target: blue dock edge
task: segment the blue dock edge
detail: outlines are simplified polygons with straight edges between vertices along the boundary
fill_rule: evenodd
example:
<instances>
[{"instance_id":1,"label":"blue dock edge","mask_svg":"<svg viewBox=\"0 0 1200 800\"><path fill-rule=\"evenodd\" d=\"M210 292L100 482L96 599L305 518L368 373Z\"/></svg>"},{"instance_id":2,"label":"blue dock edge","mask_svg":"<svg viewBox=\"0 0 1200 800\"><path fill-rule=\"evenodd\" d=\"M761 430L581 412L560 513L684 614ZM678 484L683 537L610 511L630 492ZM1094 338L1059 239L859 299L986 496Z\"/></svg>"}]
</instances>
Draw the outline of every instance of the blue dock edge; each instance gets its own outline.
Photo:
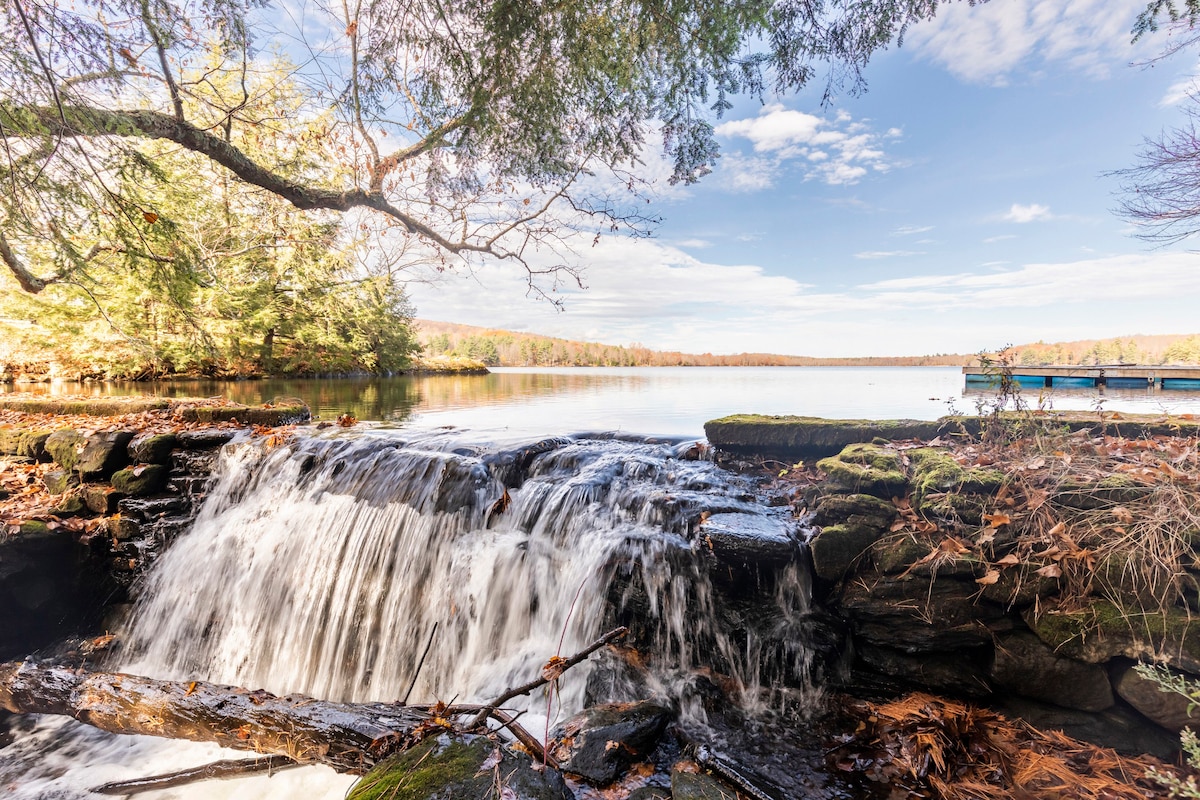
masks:
<instances>
[{"instance_id":1,"label":"blue dock edge","mask_svg":"<svg viewBox=\"0 0 1200 800\"><path fill-rule=\"evenodd\" d=\"M1119 365L1070 366L1064 365L1014 368L1006 376L1019 387L1033 389L1056 388L1087 388L1106 387L1120 389L1131 389L1200 391L1200 366L1170 365ZM993 368L963 367L965 383L968 388L999 388L1003 376Z\"/></svg>"}]
</instances>

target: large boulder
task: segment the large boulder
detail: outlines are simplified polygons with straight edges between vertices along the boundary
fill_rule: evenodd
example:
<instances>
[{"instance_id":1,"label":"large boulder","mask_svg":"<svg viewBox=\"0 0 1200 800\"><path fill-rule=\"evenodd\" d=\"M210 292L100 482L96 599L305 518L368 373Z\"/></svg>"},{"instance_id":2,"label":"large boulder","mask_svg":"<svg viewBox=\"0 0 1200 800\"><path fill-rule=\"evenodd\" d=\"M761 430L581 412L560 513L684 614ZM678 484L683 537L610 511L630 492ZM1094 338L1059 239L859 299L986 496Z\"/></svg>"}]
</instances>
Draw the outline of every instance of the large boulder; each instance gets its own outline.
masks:
<instances>
[{"instance_id":1,"label":"large boulder","mask_svg":"<svg viewBox=\"0 0 1200 800\"><path fill-rule=\"evenodd\" d=\"M135 434L131 431L102 431L85 435L70 429L55 431L46 439L45 447L55 462L65 469L77 472L85 476L106 477L130 462L126 447Z\"/></svg>"},{"instance_id":2,"label":"large boulder","mask_svg":"<svg viewBox=\"0 0 1200 800\"><path fill-rule=\"evenodd\" d=\"M505 800L575 800L558 771L550 769L543 771L535 770L528 756L517 754L484 736L453 736L445 734L427 739L419 745L383 760L362 777L351 789L345 800L464 800L468 798L496 797L497 786Z\"/></svg>"},{"instance_id":3,"label":"large boulder","mask_svg":"<svg viewBox=\"0 0 1200 800\"><path fill-rule=\"evenodd\" d=\"M1116 670L1114 676L1114 687L1117 693L1140 713L1166 729L1177 732L1186 727L1200 728L1200 709L1193 708L1194 702L1191 698L1175 691L1166 691L1158 683L1139 674L1133 666L1129 665Z\"/></svg>"},{"instance_id":4,"label":"large boulder","mask_svg":"<svg viewBox=\"0 0 1200 800\"><path fill-rule=\"evenodd\" d=\"M594 785L603 786L612 782L631 764L644 759L653 751L672 716L669 709L647 701L622 704L606 704L589 708L565 722L553 733L557 744L554 752L564 771L578 775Z\"/></svg>"},{"instance_id":5,"label":"large boulder","mask_svg":"<svg viewBox=\"0 0 1200 800\"><path fill-rule=\"evenodd\" d=\"M1086 711L1102 711L1112 706L1114 699L1106 670L1098 665L1085 663L1058 655L1032 633L1017 631L997 638L991 676L997 684L1024 696L1066 707Z\"/></svg>"}]
</instances>

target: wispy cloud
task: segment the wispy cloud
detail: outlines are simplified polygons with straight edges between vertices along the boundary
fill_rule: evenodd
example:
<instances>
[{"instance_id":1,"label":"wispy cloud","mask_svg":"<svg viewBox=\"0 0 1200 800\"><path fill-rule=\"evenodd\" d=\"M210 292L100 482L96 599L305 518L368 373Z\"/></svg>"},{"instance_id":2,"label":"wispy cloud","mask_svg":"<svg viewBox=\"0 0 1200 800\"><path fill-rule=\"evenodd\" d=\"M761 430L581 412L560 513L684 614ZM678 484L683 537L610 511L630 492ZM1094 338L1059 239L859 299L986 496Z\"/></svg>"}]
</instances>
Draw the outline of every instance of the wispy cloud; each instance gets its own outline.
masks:
<instances>
[{"instance_id":1,"label":"wispy cloud","mask_svg":"<svg viewBox=\"0 0 1200 800\"><path fill-rule=\"evenodd\" d=\"M818 180L831 185L855 184L871 172L886 172L893 166L881 148L882 140L900 135L897 128L881 135L843 111L832 118L813 115L787 108L781 104L768 104L755 117L725 122L716 128L717 134L732 139L747 139L757 157L726 156L718 166L718 180L725 169L727 186L736 191L766 187L754 185L766 174L786 163L798 165L807 179ZM748 164L754 167L750 179L745 178Z\"/></svg>"},{"instance_id":2,"label":"wispy cloud","mask_svg":"<svg viewBox=\"0 0 1200 800\"><path fill-rule=\"evenodd\" d=\"M707 240L699 238L688 238L690 239L676 240L675 245L682 248L693 249L701 249L711 247L712 243Z\"/></svg>"},{"instance_id":3,"label":"wispy cloud","mask_svg":"<svg viewBox=\"0 0 1200 800\"><path fill-rule=\"evenodd\" d=\"M990 244L998 242L1017 238L1017 234L1003 234L989 237L982 239L983 243Z\"/></svg>"},{"instance_id":4,"label":"wispy cloud","mask_svg":"<svg viewBox=\"0 0 1200 800\"><path fill-rule=\"evenodd\" d=\"M1039 221L1045 221L1053 218L1049 207L1035 203L1027 205L1018 204L1014 203L1009 210L1001 218L1006 221L1021 224Z\"/></svg>"},{"instance_id":5,"label":"wispy cloud","mask_svg":"<svg viewBox=\"0 0 1200 800\"><path fill-rule=\"evenodd\" d=\"M498 265L439 285L412 284L409 289L421 316L501 328L520 328L545 334L615 343L639 341L656 348L701 352L778 351L830 355L918 353L952 349L966 352L1022 338L1088 338L1136 331L1162 333L1200 300L1200 256L1189 253L1142 254L1015 266L993 263L950 274L921 274L834 288L809 285L751 264L727 265L709 263L655 240L607 239L586 251L588 291L563 286L566 309L562 314L545 303L518 301L524 293L525 273ZM861 325L861 312L870 313L873 325ZM897 332L895 336L879 337L881 328ZM1161 296L1164 284L1172 287L1171 297ZM496 303L497 296L514 298L515 302Z\"/></svg>"},{"instance_id":6,"label":"wispy cloud","mask_svg":"<svg viewBox=\"0 0 1200 800\"><path fill-rule=\"evenodd\" d=\"M905 43L915 47L920 57L934 61L964 81L1004 85L1017 73L1033 74L1051 63L1061 64L1096 77L1106 77L1114 66L1124 65L1153 45L1131 46L1129 32L1137 15L1145 6L1145 0L1072 0L1066 3L1049 0L1008 0L1004 2L972 4L960 3L941 5L936 18L916 25L909 33Z\"/></svg>"},{"instance_id":7,"label":"wispy cloud","mask_svg":"<svg viewBox=\"0 0 1200 800\"><path fill-rule=\"evenodd\" d=\"M864 251L855 253L855 258L869 260L925 255L924 251L895 250L890 251Z\"/></svg>"},{"instance_id":8,"label":"wispy cloud","mask_svg":"<svg viewBox=\"0 0 1200 800\"><path fill-rule=\"evenodd\" d=\"M892 231L892 236L905 236L914 235L927 232L933 230L934 226L930 225L922 226L905 225L898 227Z\"/></svg>"}]
</instances>

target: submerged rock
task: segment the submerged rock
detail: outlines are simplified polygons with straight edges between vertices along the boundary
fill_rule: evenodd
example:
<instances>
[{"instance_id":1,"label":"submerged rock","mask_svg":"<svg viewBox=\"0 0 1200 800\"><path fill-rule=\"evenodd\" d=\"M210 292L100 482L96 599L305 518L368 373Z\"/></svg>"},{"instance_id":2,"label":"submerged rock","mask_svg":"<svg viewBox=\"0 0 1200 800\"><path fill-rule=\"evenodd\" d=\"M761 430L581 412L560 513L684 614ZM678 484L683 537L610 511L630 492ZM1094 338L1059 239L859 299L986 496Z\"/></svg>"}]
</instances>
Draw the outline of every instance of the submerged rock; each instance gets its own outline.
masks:
<instances>
[{"instance_id":1,"label":"submerged rock","mask_svg":"<svg viewBox=\"0 0 1200 800\"><path fill-rule=\"evenodd\" d=\"M442 735L381 761L354 785L347 796L347 800L460 800L501 796L508 800L574 800L574 796L558 772L551 769L537 770L527 756L519 755L483 736L458 736Z\"/></svg>"},{"instance_id":2,"label":"submerged rock","mask_svg":"<svg viewBox=\"0 0 1200 800\"><path fill-rule=\"evenodd\" d=\"M631 764L643 759L654 749L672 716L669 709L647 701L634 703L601 705L587 709L566 722L553 733L558 743L555 753L564 771L578 775L591 783L602 786L612 782Z\"/></svg>"}]
</instances>

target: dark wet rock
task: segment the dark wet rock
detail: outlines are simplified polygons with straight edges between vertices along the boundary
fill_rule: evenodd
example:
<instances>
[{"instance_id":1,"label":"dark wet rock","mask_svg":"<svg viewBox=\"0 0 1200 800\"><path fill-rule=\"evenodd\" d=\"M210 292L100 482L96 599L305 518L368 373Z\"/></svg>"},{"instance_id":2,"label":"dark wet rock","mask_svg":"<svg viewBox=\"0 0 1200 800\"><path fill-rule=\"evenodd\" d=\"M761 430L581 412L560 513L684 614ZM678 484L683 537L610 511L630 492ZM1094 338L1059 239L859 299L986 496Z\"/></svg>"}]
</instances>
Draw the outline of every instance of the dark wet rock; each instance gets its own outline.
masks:
<instances>
[{"instance_id":1,"label":"dark wet rock","mask_svg":"<svg viewBox=\"0 0 1200 800\"><path fill-rule=\"evenodd\" d=\"M113 539L120 541L125 541L134 539L141 535L142 529L142 525L136 520L123 516L118 516L108 520L107 525L108 532Z\"/></svg>"},{"instance_id":2,"label":"dark wet rock","mask_svg":"<svg viewBox=\"0 0 1200 800\"><path fill-rule=\"evenodd\" d=\"M60 495L65 493L71 489L79 486L80 482L77 474L71 471L61 469L46 472L43 476L43 483L47 491L51 494L56 495Z\"/></svg>"},{"instance_id":3,"label":"dark wet rock","mask_svg":"<svg viewBox=\"0 0 1200 800\"><path fill-rule=\"evenodd\" d=\"M677 770L672 773L671 780L671 800L729 800L736 795L733 789L718 779L708 774L685 772Z\"/></svg>"},{"instance_id":4,"label":"dark wet rock","mask_svg":"<svg viewBox=\"0 0 1200 800\"><path fill-rule=\"evenodd\" d=\"M1148 725L1143 717L1123 706L1116 705L1102 712L1088 712L1064 708L1016 696L1009 696L1000 703L1000 709L1008 715L1020 718L1043 730L1058 730L1074 738L1111 748L1130 755L1151 754L1170 761L1179 752L1179 740L1177 736L1153 725Z\"/></svg>"},{"instance_id":5,"label":"dark wet rock","mask_svg":"<svg viewBox=\"0 0 1200 800\"><path fill-rule=\"evenodd\" d=\"M871 526L850 524L828 525L810 540L809 544L815 575L827 581L838 581L861 558L884 533L881 529Z\"/></svg>"},{"instance_id":6,"label":"dark wet rock","mask_svg":"<svg viewBox=\"0 0 1200 800\"><path fill-rule=\"evenodd\" d=\"M825 474L828 482L833 486L849 492L863 493L885 498L904 495L907 487L907 480L900 455L895 451L873 443L850 444L836 455L818 461L816 467Z\"/></svg>"},{"instance_id":7,"label":"dark wet rock","mask_svg":"<svg viewBox=\"0 0 1200 800\"><path fill-rule=\"evenodd\" d=\"M812 522L816 526L824 526L845 523L878 528L882 531L887 529L899 513L893 503L867 494L833 494L818 499Z\"/></svg>"},{"instance_id":8,"label":"dark wet rock","mask_svg":"<svg viewBox=\"0 0 1200 800\"><path fill-rule=\"evenodd\" d=\"M534 459L541 455L569 445L572 440L562 437L552 437L525 446L483 455L482 460L496 480L508 488L519 488L528 476L528 470Z\"/></svg>"},{"instance_id":9,"label":"dark wet rock","mask_svg":"<svg viewBox=\"0 0 1200 800\"><path fill-rule=\"evenodd\" d=\"M656 746L672 716L669 709L647 701L633 703L600 705L587 709L559 726L552 734L558 743L555 752L564 771L578 775L591 783L601 786L611 783L631 764L644 759Z\"/></svg>"},{"instance_id":10,"label":"dark wet rock","mask_svg":"<svg viewBox=\"0 0 1200 800\"><path fill-rule=\"evenodd\" d=\"M105 477L129 463L127 445L134 435L133 431L104 431L83 435L76 431L67 429L54 432L46 441L46 448L53 460L65 469L74 471L87 476Z\"/></svg>"},{"instance_id":11,"label":"dark wet rock","mask_svg":"<svg viewBox=\"0 0 1200 800\"><path fill-rule=\"evenodd\" d=\"M840 606L857 637L872 644L910 653L930 651L951 652L963 647L990 645L996 629L1011 627L1001 608L976 597L978 587L971 581L910 576L887 576L877 572L865 572L843 588L840 599Z\"/></svg>"},{"instance_id":12,"label":"dark wet rock","mask_svg":"<svg viewBox=\"0 0 1200 800\"><path fill-rule=\"evenodd\" d=\"M573 800L573 795L558 772L548 769L543 772L534 769L528 756L518 755L485 737L454 737L443 735L425 741L410 749L381 761L354 785L347 796L347 800L462 800L495 796L497 781L506 800Z\"/></svg>"},{"instance_id":13,"label":"dark wet rock","mask_svg":"<svg viewBox=\"0 0 1200 800\"><path fill-rule=\"evenodd\" d=\"M791 562L797 553L798 543L793 533L793 522L780 516L757 513L715 513L704 518L697 530L697 537L722 562L780 564Z\"/></svg>"},{"instance_id":14,"label":"dark wet rock","mask_svg":"<svg viewBox=\"0 0 1200 800\"><path fill-rule=\"evenodd\" d=\"M168 464L171 453L178 444L176 434L168 433L162 434L142 434L135 437L128 445L128 450L131 460L136 463Z\"/></svg>"},{"instance_id":15,"label":"dark wet rock","mask_svg":"<svg viewBox=\"0 0 1200 800\"><path fill-rule=\"evenodd\" d=\"M670 790L661 787L651 786L644 786L633 791L628 795L627 800L672 800L672 794Z\"/></svg>"},{"instance_id":16,"label":"dark wet rock","mask_svg":"<svg viewBox=\"0 0 1200 800\"><path fill-rule=\"evenodd\" d=\"M108 484L86 484L81 491L86 505L94 513L104 515L115 513L118 503L123 497L122 493L117 492Z\"/></svg>"},{"instance_id":17,"label":"dark wet rock","mask_svg":"<svg viewBox=\"0 0 1200 800\"><path fill-rule=\"evenodd\" d=\"M237 434L236 430L214 429L199 429L201 430L183 431L176 435L178 446L188 450L205 450L218 448L233 440Z\"/></svg>"},{"instance_id":18,"label":"dark wet rock","mask_svg":"<svg viewBox=\"0 0 1200 800\"><path fill-rule=\"evenodd\" d=\"M187 515L191 509L191 504L188 498L180 496L170 496L166 497L140 498L124 498L117 504L122 515L149 522L165 517Z\"/></svg>"},{"instance_id":19,"label":"dark wet rock","mask_svg":"<svg viewBox=\"0 0 1200 800\"><path fill-rule=\"evenodd\" d=\"M1112 706L1114 701L1112 690L1106 670L1098 665L1085 663L1058 655L1032 633L1018 631L997 637L991 677L998 685L1024 696L1065 707L1085 711L1102 711Z\"/></svg>"},{"instance_id":20,"label":"dark wet rock","mask_svg":"<svg viewBox=\"0 0 1200 800\"><path fill-rule=\"evenodd\" d=\"M986 659L986 647L964 648L952 653L925 652L918 654L910 654L896 649L868 644L861 644L854 650L860 665L879 675L883 682L898 682L908 687L913 686L938 692L947 692L966 697L987 697L993 692L983 663Z\"/></svg>"},{"instance_id":21,"label":"dark wet rock","mask_svg":"<svg viewBox=\"0 0 1200 800\"><path fill-rule=\"evenodd\" d=\"M136 466L120 470L112 475L111 482L114 490L129 497L141 497L158 493L166 484L168 476L168 471L166 467L160 464L141 464Z\"/></svg>"},{"instance_id":22,"label":"dark wet rock","mask_svg":"<svg viewBox=\"0 0 1200 800\"><path fill-rule=\"evenodd\" d=\"M1183 609L1175 607L1153 610L1134 609L1127 612L1107 600L1092 598L1086 606L1067 612L1052 608L1040 614L1030 607L1022 615L1030 628L1048 645L1061 655L1096 664L1104 663L1117 656L1165 663L1188 672L1200 673L1200 620Z\"/></svg>"},{"instance_id":23,"label":"dark wet rock","mask_svg":"<svg viewBox=\"0 0 1200 800\"><path fill-rule=\"evenodd\" d=\"M80 550L67 533L52 530L43 522L22 524L16 537L0 534L0 610L3 621L0 625L0 661L32 652L84 627L97 605L91 583L81 579L77 565Z\"/></svg>"},{"instance_id":24,"label":"dark wet rock","mask_svg":"<svg viewBox=\"0 0 1200 800\"><path fill-rule=\"evenodd\" d=\"M982 595L985 600L1000 604L1003 608L1020 610L1054 594L1059 590L1059 579L1045 577L1036 574L1037 566L1026 563L1022 564L1001 569L997 582L983 587Z\"/></svg>"},{"instance_id":25,"label":"dark wet rock","mask_svg":"<svg viewBox=\"0 0 1200 800\"><path fill-rule=\"evenodd\" d=\"M55 506L52 512L55 516L62 517L66 517L77 516L87 511L87 508L83 498L76 494L72 494L65 497Z\"/></svg>"},{"instance_id":26,"label":"dark wet rock","mask_svg":"<svg viewBox=\"0 0 1200 800\"><path fill-rule=\"evenodd\" d=\"M1200 709L1189 709L1195 702L1188 697L1173 691L1163 691L1157 683L1138 674L1132 665L1115 668L1113 686L1117 693L1140 713L1165 729L1176 732L1186 727L1200 728Z\"/></svg>"}]
</instances>

